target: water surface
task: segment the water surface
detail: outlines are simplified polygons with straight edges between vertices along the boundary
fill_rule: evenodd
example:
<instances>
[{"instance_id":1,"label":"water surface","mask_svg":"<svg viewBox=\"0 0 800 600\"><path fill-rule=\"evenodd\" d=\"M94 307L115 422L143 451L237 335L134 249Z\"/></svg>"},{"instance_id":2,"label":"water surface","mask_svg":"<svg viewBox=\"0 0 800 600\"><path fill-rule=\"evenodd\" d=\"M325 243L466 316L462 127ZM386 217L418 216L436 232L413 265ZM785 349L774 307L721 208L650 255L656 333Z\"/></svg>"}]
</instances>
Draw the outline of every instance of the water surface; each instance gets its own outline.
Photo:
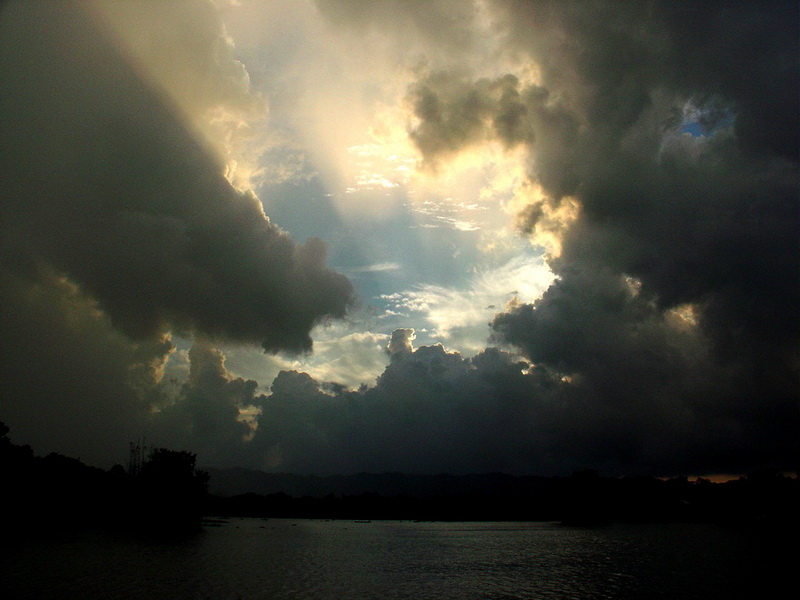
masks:
<instances>
[{"instance_id":1,"label":"water surface","mask_svg":"<svg viewBox=\"0 0 800 600\"><path fill-rule=\"evenodd\" d=\"M593 529L565 528L553 523L438 523L233 519L184 539L160 542L142 537L89 531L18 541L3 550L1 595L5 598L129 598L302 600L307 599L561 599L714 599L746 597L755 586L764 586L752 564L753 550L749 536L736 529L704 524L668 525L622 525Z\"/></svg>"}]
</instances>

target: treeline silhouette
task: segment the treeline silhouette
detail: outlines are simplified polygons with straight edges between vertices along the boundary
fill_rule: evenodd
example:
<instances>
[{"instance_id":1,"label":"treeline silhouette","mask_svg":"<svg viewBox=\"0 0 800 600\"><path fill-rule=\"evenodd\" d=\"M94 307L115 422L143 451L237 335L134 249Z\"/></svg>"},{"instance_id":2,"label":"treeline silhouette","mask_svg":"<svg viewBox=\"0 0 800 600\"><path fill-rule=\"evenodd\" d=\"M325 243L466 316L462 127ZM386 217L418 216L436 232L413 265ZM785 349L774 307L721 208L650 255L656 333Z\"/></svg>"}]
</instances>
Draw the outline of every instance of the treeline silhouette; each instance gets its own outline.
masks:
<instances>
[{"instance_id":1,"label":"treeline silhouette","mask_svg":"<svg viewBox=\"0 0 800 600\"><path fill-rule=\"evenodd\" d=\"M415 476L403 474L362 475L307 478L308 487L322 491L327 479L332 487L362 489L354 493L292 496L284 492L261 494L248 492L226 497L209 495L209 509L212 514L231 516L370 520L389 519L432 521L557 521L567 525L588 526L632 522L718 522L757 525L762 524L798 524L797 508L800 504L800 478L764 471L721 484L702 479L691 481L685 476L664 480L651 477L611 478L587 469L565 477L516 477L503 474ZM302 488L302 477L292 476L294 485Z\"/></svg>"},{"instance_id":2,"label":"treeline silhouette","mask_svg":"<svg viewBox=\"0 0 800 600\"><path fill-rule=\"evenodd\" d=\"M209 473L197 469L194 453L131 444L131 458L127 469L119 464L106 471L56 453L38 458L30 447L11 444L6 426L0 422L0 477L9 521L7 527L102 526L160 533L198 529L202 516L371 520L388 519L431 521L554 521L577 526L632 522L710 522L797 527L800 502L800 478L762 471L724 483L680 477L664 480L652 477L606 478L593 471L581 471L565 477L516 477L504 474L448 475L367 474L325 477L274 475L242 470L212 471L212 477L228 478L229 490L232 476L241 488L252 474L262 477L255 489L286 489L267 493L246 492L227 495L208 493Z\"/></svg>"},{"instance_id":3,"label":"treeline silhouette","mask_svg":"<svg viewBox=\"0 0 800 600\"><path fill-rule=\"evenodd\" d=\"M0 475L7 514L6 531L37 529L65 528L88 525L157 533L183 532L198 528L207 504L208 474L196 468L196 456L190 452L131 445L131 460L127 470L119 464L107 471L83 464L80 460L53 453L39 458L28 445L14 445L8 438L9 428L0 421Z\"/></svg>"}]
</instances>

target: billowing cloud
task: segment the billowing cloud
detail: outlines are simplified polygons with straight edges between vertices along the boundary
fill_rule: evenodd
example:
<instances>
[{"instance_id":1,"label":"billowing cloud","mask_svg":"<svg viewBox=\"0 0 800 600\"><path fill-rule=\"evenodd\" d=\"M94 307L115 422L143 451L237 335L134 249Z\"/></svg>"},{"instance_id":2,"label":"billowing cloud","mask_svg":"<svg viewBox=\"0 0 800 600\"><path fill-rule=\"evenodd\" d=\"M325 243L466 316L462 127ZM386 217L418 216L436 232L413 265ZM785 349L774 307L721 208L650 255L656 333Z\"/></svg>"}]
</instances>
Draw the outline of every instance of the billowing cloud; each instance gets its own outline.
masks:
<instances>
[{"instance_id":1,"label":"billowing cloud","mask_svg":"<svg viewBox=\"0 0 800 600\"><path fill-rule=\"evenodd\" d=\"M151 443L158 445L166 444L192 448L210 463L234 467L243 460L245 442L251 435L259 397L257 382L234 376L227 370L223 353L205 340L197 340L188 352L189 372L186 380L178 384L171 401L152 418L151 432ZM164 382L162 386L169 386L170 382Z\"/></svg>"},{"instance_id":2,"label":"billowing cloud","mask_svg":"<svg viewBox=\"0 0 800 600\"><path fill-rule=\"evenodd\" d=\"M775 130L798 123L797 32L786 25L797 8L783 3L764 13L749 6L708 3L688 20L689 5L628 6L601 14L575 7L539 4L525 7L503 4L505 23L518 45L542 66L542 85L584 124L575 137L576 161L543 165L536 135L530 145L536 166L531 173L553 197L574 192L582 207L581 217L564 237L564 255L552 267L563 280L535 307L545 309L550 297L562 304L564 291L571 287L580 295L605 284L585 274L608 272L614 281L627 274L641 281L641 293L664 311L689 303L696 305L701 333L713 344L720 358L741 360L741 367L774 373L795 365L798 287L797 232L797 142ZM709 136L696 137L680 132L686 124L686 105L707 116ZM788 390L755 387L751 393L786 394ZM579 325L583 312L576 312L572 326L590 331L589 323ZM784 40L779 44L758 44L766 35ZM558 34L559 29L571 32L568 46ZM641 35L635 25L646 26L649 35ZM777 132L768 142L767 131Z\"/></svg>"},{"instance_id":3,"label":"billowing cloud","mask_svg":"<svg viewBox=\"0 0 800 600\"><path fill-rule=\"evenodd\" d=\"M521 370L494 351L468 361L456 353L448 353L440 346L420 347L412 353L407 348L394 354L392 361L374 387L331 395L323 392L319 384L305 374L284 372L273 383L271 394L264 399L258 430L253 441L272 462L271 468L286 471L322 473L367 471L446 472L484 471L510 468L524 461L509 441L520 436L513 428L532 426L529 419L515 419L515 410L525 411L524 386L517 385L517 393L488 401L483 395L491 386L491 375L473 366L482 363L494 365L498 370L494 375L513 388L522 378ZM400 331L393 337L408 341L408 331Z\"/></svg>"},{"instance_id":4,"label":"billowing cloud","mask_svg":"<svg viewBox=\"0 0 800 600\"><path fill-rule=\"evenodd\" d=\"M393 332L386 349L390 356L393 356L399 353L409 353L413 352L413 345L412 343L415 338L415 333L413 329L409 328L405 328L403 329L398 329Z\"/></svg>"},{"instance_id":5,"label":"billowing cloud","mask_svg":"<svg viewBox=\"0 0 800 600\"><path fill-rule=\"evenodd\" d=\"M551 367L596 387L598 401L614 408L624 407L630 394L649 399L639 407L643 417L680 410L704 424L695 434L715 442L707 455L779 461L796 442L792 430L798 426L798 281L797 142L776 130L798 124L798 32L785 24L797 17L797 7L782 3L763 13L750 6L709 3L689 18L689 4L629 5L594 14L595 7L540 3L525 5L502 4L504 24L519 47L542 67L542 84L582 126L572 132L574 155L565 162L542 161L535 129L530 145L533 165L531 175L554 198L573 193L581 207L580 216L563 235L561 257L550 262L559 279L537 303L518 306L493 321L497 339L521 349L533 362ZM690 330L677 339L673 314L691 309ZM683 132L688 120L704 119L704 137ZM527 228L534 226L541 213L529 210ZM722 430L734 444L715 439ZM692 354L704 346L705 360ZM568 45L558 31L570 32ZM782 42L760 44L765 37Z\"/></svg>"},{"instance_id":6,"label":"billowing cloud","mask_svg":"<svg viewBox=\"0 0 800 600\"><path fill-rule=\"evenodd\" d=\"M497 138L509 147L530 139L532 134L529 110L522 101L519 81L514 75L508 74L494 80L483 79L473 82L448 72L434 72L412 86L409 100L418 123L409 135L425 157L435 168L438 157L446 157L474 144Z\"/></svg>"},{"instance_id":7,"label":"billowing cloud","mask_svg":"<svg viewBox=\"0 0 800 600\"><path fill-rule=\"evenodd\" d=\"M4 251L14 262L49 266L82 287L124 332L137 339L170 331L261 343L266 350L308 350L312 344L308 332L321 318L343 316L353 293L348 280L325 267L325 245L313 239L301 247L268 220L255 196L235 191L222 175L220 165L208 156L169 108L125 62L91 18L76 6L48 9L11 5L4 12L4 72L9 81L3 108L3 219L13 234L5 239ZM33 39L47 40L52 45L29 43Z\"/></svg>"},{"instance_id":8,"label":"billowing cloud","mask_svg":"<svg viewBox=\"0 0 800 600\"><path fill-rule=\"evenodd\" d=\"M548 367L533 367L509 354L491 348L471 358L446 351L438 345L397 352L375 386L351 392L327 393L317 381L302 373L284 372L274 381L271 394L265 397L253 445L265 459L259 467L281 471L324 473L369 471L440 472L504 472L555 474L586 466L617 473L670 472L684 468L710 468L736 449L744 434L733 427L707 431L706 415L692 414L692 407L703 407L703 398L681 398L672 404L652 405L658 396L650 393L646 372L632 373L631 387L639 383L640 389L632 389L617 403L606 402L605 395L614 382L602 387L594 380L569 380ZM665 380L675 366L662 367L658 387L680 389L683 382ZM407 339L407 332L400 331L394 337Z\"/></svg>"},{"instance_id":9,"label":"billowing cloud","mask_svg":"<svg viewBox=\"0 0 800 600\"><path fill-rule=\"evenodd\" d=\"M222 62L205 66L209 78L193 85L205 90L205 97L170 99L119 46L110 27L87 5L68 3L49 5L10 2L0 11L0 72L7 83L0 104L0 181L4 235L1 243L3 316L17 336L4 340L2 413L15 434L41 443L39 449L99 455L109 450L105 432L117 432L117 440L134 439L147 430L150 408L164 403L153 397L172 347L170 335L259 344L267 351L303 352L311 349L310 329L327 319L344 316L354 294L349 281L326 266L326 247L315 238L300 246L267 218L253 192L238 192L224 176L226 158L214 154L190 121L203 111L243 105L247 94L231 94L237 83L218 76ZM196 47L219 42L218 31L207 32L209 5L201 2L205 17L189 20L176 41L173 28L148 29L150 53L166 66L175 52L177 65L197 56ZM177 5L150 5L147 11L177 11ZM62 432L54 424L72 422L76 429ZM197 410L197 422L216 418ZM193 80L199 68L180 72ZM103 406L86 420L90 406ZM185 112L182 101L198 103Z\"/></svg>"}]
</instances>

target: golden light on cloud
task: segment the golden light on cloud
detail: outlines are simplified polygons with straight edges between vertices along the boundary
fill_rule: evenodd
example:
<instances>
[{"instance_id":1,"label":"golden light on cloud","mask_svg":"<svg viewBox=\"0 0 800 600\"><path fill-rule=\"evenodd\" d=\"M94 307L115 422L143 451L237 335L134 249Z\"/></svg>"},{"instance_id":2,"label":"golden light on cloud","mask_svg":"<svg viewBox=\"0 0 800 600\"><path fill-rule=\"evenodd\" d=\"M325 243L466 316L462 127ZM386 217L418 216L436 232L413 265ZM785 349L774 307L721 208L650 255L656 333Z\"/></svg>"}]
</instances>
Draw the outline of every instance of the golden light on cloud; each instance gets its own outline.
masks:
<instances>
[{"instance_id":1,"label":"golden light on cloud","mask_svg":"<svg viewBox=\"0 0 800 600\"><path fill-rule=\"evenodd\" d=\"M580 214L581 206L579 199L570 196L561 198L558 202L547 196L543 189L539 184L532 181L526 181L516 189L513 200L509 204L509 208L516 216L518 227L530 236L531 242L544 248L546 255L553 259L561 256L563 236L573 222L577 220Z\"/></svg>"},{"instance_id":2,"label":"golden light on cloud","mask_svg":"<svg viewBox=\"0 0 800 600\"><path fill-rule=\"evenodd\" d=\"M264 137L268 113L267 101L251 88L249 74L243 63L236 58L234 44L215 8L210 4L204 9L187 12L181 4L110 2L95 0L86 4L93 12L141 78L175 110L187 129L220 161L222 172L232 185L241 191L253 189L263 171L257 162L268 146Z\"/></svg>"},{"instance_id":3,"label":"golden light on cloud","mask_svg":"<svg viewBox=\"0 0 800 600\"><path fill-rule=\"evenodd\" d=\"M699 322L699 308L696 304L690 303L684 303L668 311L666 315L668 322L674 327L678 329L691 329L697 326Z\"/></svg>"}]
</instances>

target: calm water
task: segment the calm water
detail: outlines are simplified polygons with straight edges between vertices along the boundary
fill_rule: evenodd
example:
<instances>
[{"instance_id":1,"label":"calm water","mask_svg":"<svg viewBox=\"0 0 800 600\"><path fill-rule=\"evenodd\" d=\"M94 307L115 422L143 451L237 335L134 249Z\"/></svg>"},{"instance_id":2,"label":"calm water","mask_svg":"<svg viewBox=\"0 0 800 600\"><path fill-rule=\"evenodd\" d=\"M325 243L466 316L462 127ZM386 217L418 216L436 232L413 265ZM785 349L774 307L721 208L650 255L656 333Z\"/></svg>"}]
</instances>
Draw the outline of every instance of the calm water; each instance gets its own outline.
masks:
<instances>
[{"instance_id":1,"label":"calm water","mask_svg":"<svg viewBox=\"0 0 800 600\"><path fill-rule=\"evenodd\" d=\"M2 557L0 593L1 598L228 599L519 599L640 599L779 598L778 594L763 589L768 582L753 564L754 549L748 536L734 529L705 525L623 525L594 529L570 529L547 523L419 523L234 519L184 540L160 544L135 537L95 532L75 533L48 539L33 539L5 545ZM749 596L755 586L763 593Z\"/></svg>"}]
</instances>

